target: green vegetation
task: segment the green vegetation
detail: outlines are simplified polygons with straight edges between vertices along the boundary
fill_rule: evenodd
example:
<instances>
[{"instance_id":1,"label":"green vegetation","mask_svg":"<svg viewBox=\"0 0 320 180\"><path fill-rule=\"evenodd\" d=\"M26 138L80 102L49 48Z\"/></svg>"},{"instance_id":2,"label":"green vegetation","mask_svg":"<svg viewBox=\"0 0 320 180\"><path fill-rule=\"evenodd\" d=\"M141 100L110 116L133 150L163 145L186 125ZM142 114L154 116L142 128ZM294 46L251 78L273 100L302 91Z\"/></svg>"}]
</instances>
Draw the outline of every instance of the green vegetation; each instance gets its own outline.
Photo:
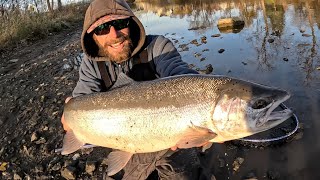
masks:
<instances>
[{"instance_id":1,"label":"green vegetation","mask_svg":"<svg viewBox=\"0 0 320 180\"><path fill-rule=\"evenodd\" d=\"M80 3L78 4L73 4L61 7L57 10L53 10L49 12L40 13L34 12L24 11L24 12L16 10L8 12L5 12L8 14L0 14L0 52L2 48L3 49L16 46L21 43L26 42L30 42L44 38L49 35L60 31L67 28L71 27L76 24L82 23L88 3Z\"/></svg>"}]
</instances>

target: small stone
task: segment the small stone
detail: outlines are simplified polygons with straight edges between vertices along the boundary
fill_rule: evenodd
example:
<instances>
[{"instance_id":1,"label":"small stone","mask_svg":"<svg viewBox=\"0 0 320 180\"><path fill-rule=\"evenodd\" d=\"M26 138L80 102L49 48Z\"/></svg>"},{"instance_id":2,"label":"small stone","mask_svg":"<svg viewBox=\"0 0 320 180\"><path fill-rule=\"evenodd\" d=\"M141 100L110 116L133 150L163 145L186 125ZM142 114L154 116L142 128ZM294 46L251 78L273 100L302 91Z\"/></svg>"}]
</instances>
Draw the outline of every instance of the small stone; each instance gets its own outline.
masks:
<instances>
[{"instance_id":1,"label":"small stone","mask_svg":"<svg viewBox=\"0 0 320 180\"><path fill-rule=\"evenodd\" d=\"M220 49L219 48L218 53L222 53L226 50L224 49Z\"/></svg>"},{"instance_id":2,"label":"small stone","mask_svg":"<svg viewBox=\"0 0 320 180\"><path fill-rule=\"evenodd\" d=\"M61 176L64 177L64 178L69 180L74 179L76 178L75 171L76 173L76 168L75 168L71 166L67 166L69 167L62 168L61 172Z\"/></svg>"},{"instance_id":3,"label":"small stone","mask_svg":"<svg viewBox=\"0 0 320 180\"><path fill-rule=\"evenodd\" d=\"M198 53L194 53L194 57L198 58L203 54Z\"/></svg>"},{"instance_id":4,"label":"small stone","mask_svg":"<svg viewBox=\"0 0 320 180\"><path fill-rule=\"evenodd\" d=\"M38 144L42 144L46 143L46 139L43 137L39 137L41 138L34 143Z\"/></svg>"},{"instance_id":5,"label":"small stone","mask_svg":"<svg viewBox=\"0 0 320 180\"><path fill-rule=\"evenodd\" d=\"M213 34L215 35L211 35L211 37L220 37L222 35L220 34Z\"/></svg>"},{"instance_id":6,"label":"small stone","mask_svg":"<svg viewBox=\"0 0 320 180\"><path fill-rule=\"evenodd\" d=\"M20 177L21 176L16 173L14 173L13 179L16 180L22 180L22 178Z\"/></svg>"},{"instance_id":7,"label":"small stone","mask_svg":"<svg viewBox=\"0 0 320 180\"><path fill-rule=\"evenodd\" d=\"M243 65L247 65L247 63L246 62L242 62Z\"/></svg>"},{"instance_id":8,"label":"small stone","mask_svg":"<svg viewBox=\"0 0 320 180\"><path fill-rule=\"evenodd\" d=\"M283 58L284 61L288 61L288 58Z\"/></svg>"},{"instance_id":9,"label":"small stone","mask_svg":"<svg viewBox=\"0 0 320 180\"><path fill-rule=\"evenodd\" d=\"M60 168L62 168L60 163L56 163L51 169L54 171L58 171L62 169Z\"/></svg>"},{"instance_id":10,"label":"small stone","mask_svg":"<svg viewBox=\"0 0 320 180\"><path fill-rule=\"evenodd\" d=\"M240 166L244 161L244 159L240 157L238 157L233 163L233 169L234 171L238 171L240 167Z\"/></svg>"},{"instance_id":11,"label":"small stone","mask_svg":"<svg viewBox=\"0 0 320 180\"><path fill-rule=\"evenodd\" d=\"M267 40L269 43L273 43L274 41L274 39L269 39Z\"/></svg>"},{"instance_id":12,"label":"small stone","mask_svg":"<svg viewBox=\"0 0 320 180\"><path fill-rule=\"evenodd\" d=\"M205 44L207 43L207 39L206 36L202 36L204 37L201 37L201 42Z\"/></svg>"},{"instance_id":13,"label":"small stone","mask_svg":"<svg viewBox=\"0 0 320 180\"><path fill-rule=\"evenodd\" d=\"M38 139L38 136L36 132L33 132L31 136L31 142L32 142Z\"/></svg>"},{"instance_id":14,"label":"small stone","mask_svg":"<svg viewBox=\"0 0 320 180\"><path fill-rule=\"evenodd\" d=\"M19 61L19 59L12 59L8 61L11 63L15 63Z\"/></svg>"},{"instance_id":15,"label":"small stone","mask_svg":"<svg viewBox=\"0 0 320 180\"><path fill-rule=\"evenodd\" d=\"M74 154L74 156L72 158L74 161L78 159L80 156L80 155L81 154L78 153Z\"/></svg>"},{"instance_id":16,"label":"small stone","mask_svg":"<svg viewBox=\"0 0 320 180\"><path fill-rule=\"evenodd\" d=\"M193 40L189 43L193 44L198 45L198 43L196 39Z\"/></svg>"},{"instance_id":17,"label":"small stone","mask_svg":"<svg viewBox=\"0 0 320 180\"><path fill-rule=\"evenodd\" d=\"M92 174L93 172L96 168L96 162L94 161L87 161L86 163L85 170L88 174Z\"/></svg>"},{"instance_id":18,"label":"small stone","mask_svg":"<svg viewBox=\"0 0 320 180\"><path fill-rule=\"evenodd\" d=\"M212 73L213 71L213 66L210 64L209 63L206 67L206 69L205 73L208 74Z\"/></svg>"},{"instance_id":19,"label":"small stone","mask_svg":"<svg viewBox=\"0 0 320 180\"><path fill-rule=\"evenodd\" d=\"M40 165L37 165L35 168L35 172L38 173L42 173L44 168Z\"/></svg>"},{"instance_id":20,"label":"small stone","mask_svg":"<svg viewBox=\"0 0 320 180\"><path fill-rule=\"evenodd\" d=\"M302 34L303 37L309 37L313 35L307 34Z\"/></svg>"}]
</instances>

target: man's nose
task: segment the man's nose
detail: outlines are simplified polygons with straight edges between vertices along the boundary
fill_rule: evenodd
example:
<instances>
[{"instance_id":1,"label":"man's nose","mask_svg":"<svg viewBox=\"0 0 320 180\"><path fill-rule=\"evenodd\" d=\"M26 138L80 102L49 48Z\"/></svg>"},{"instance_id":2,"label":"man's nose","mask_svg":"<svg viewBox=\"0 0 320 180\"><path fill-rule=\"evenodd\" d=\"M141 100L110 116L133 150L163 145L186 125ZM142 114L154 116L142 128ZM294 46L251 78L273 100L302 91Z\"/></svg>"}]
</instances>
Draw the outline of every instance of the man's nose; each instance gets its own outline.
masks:
<instances>
[{"instance_id":1,"label":"man's nose","mask_svg":"<svg viewBox=\"0 0 320 180\"><path fill-rule=\"evenodd\" d=\"M112 26L110 28L109 36L112 38L117 38L119 36L119 32Z\"/></svg>"}]
</instances>

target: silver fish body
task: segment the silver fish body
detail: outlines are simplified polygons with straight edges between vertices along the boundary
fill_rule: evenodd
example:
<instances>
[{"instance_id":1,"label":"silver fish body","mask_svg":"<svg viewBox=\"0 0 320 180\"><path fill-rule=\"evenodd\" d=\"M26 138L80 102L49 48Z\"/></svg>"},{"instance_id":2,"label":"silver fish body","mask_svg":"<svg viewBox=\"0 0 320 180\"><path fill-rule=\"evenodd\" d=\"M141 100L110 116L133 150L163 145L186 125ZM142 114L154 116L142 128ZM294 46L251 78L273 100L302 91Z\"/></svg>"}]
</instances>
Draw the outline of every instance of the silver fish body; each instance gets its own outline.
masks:
<instances>
[{"instance_id":1,"label":"silver fish body","mask_svg":"<svg viewBox=\"0 0 320 180\"><path fill-rule=\"evenodd\" d=\"M144 82L131 82L127 78L123 86L106 92L90 94L71 99L66 105L64 111L65 123L68 127L63 146L62 154L68 154L74 152L86 143L115 149L132 154L137 153L154 152L176 146L180 148L191 148L202 144L207 141L214 142L221 142L245 137L271 128L281 123L291 116L292 112L287 110L272 112L278 105L289 98L290 94L285 91L238 79L223 76L201 75L180 75Z\"/></svg>"}]
</instances>

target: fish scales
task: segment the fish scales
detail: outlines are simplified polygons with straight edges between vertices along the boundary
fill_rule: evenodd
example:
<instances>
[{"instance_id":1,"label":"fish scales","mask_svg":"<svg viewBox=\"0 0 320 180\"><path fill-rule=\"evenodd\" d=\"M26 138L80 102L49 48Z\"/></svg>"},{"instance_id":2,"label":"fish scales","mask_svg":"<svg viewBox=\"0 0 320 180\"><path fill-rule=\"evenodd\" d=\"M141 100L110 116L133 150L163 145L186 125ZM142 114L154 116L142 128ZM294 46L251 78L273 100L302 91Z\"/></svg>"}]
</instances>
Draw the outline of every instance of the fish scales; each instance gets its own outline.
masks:
<instances>
[{"instance_id":1,"label":"fish scales","mask_svg":"<svg viewBox=\"0 0 320 180\"><path fill-rule=\"evenodd\" d=\"M65 107L65 117L78 138L87 143L89 138L91 143L123 150L130 152L151 152L157 150L161 150L174 145L182 137L185 130L193 124L203 126L210 121L210 111L213 105L212 101L216 95L213 90L218 88L211 84L222 84L229 80L223 79L214 79L215 83L208 82L205 77L190 76L192 77L173 78L169 78L158 81L146 82L113 90L107 93L96 94L92 97L88 96L84 97L85 100L78 98L70 105ZM93 132L89 135L83 130ZM75 121L78 123L70 123L70 121ZM106 136L108 139L104 140Z\"/></svg>"},{"instance_id":2,"label":"fish scales","mask_svg":"<svg viewBox=\"0 0 320 180\"><path fill-rule=\"evenodd\" d=\"M274 111L279 104L285 101L290 97L289 93L283 90L229 77L206 75L182 75L143 82L134 82L122 73L120 73L114 88L107 92L91 94L73 98L65 105L63 122L66 133L63 144L62 154L69 154L77 150L86 143L120 150L111 152L108 156L108 175L110 176L120 171L127 163L133 154L159 151L173 147L184 148L198 147L208 142L221 142L245 137L273 128L287 119L293 114L289 108L281 111Z\"/></svg>"}]
</instances>

